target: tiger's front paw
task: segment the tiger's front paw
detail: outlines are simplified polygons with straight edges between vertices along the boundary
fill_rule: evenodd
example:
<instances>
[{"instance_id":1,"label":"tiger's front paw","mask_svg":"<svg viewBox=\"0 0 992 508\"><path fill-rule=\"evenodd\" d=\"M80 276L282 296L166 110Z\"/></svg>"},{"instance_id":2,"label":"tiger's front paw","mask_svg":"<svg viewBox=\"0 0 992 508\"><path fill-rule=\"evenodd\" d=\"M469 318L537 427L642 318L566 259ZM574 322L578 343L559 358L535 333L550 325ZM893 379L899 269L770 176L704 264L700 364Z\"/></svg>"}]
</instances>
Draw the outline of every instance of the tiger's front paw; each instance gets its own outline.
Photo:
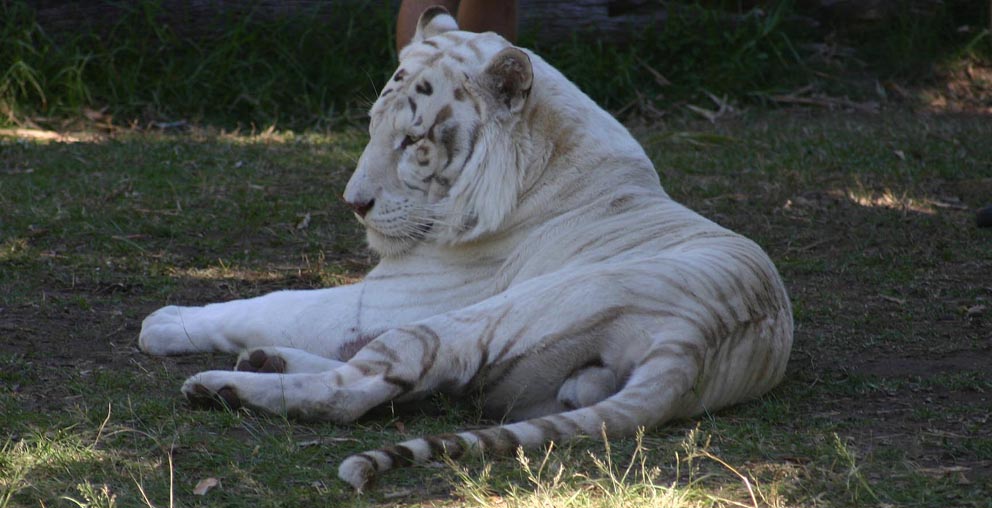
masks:
<instances>
[{"instance_id":1,"label":"tiger's front paw","mask_svg":"<svg viewBox=\"0 0 992 508\"><path fill-rule=\"evenodd\" d=\"M139 346L144 352L154 355L172 355L214 351L221 352L235 353L241 350L242 346L226 338L233 334L227 324L235 320L224 310L228 308L222 305L209 305L202 307L170 306L162 307L146 317L142 323L142 329L139 335Z\"/></svg>"},{"instance_id":2,"label":"tiger's front paw","mask_svg":"<svg viewBox=\"0 0 992 508\"><path fill-rule=\"evenodd\" d=\"M245 407L277 414L287 414L287 404L296 397L293 392L299 391L301 387L298 383L287 383L282 375L262 374L250 372L226 371L205 371L188 378L182 386L182 392L193 407L213 409L234 409Z\"/></svg>"},{"instance_id":3,"label":"tiger's front paw","mask_svg":"<svg viewBox=\"0 0 992 508\"><path fill-rule=\"evenodd\" d=\"M155 311L144 319L139 337L139 346L145 353L162 356L195 352L203 350L194 339L195 330L189 329L193 323L187 323L186 315L190 313L190 307L167 306Z\"/></svg>"},{"instance_id":4,"label":"tiger's front paw","mask_svg":"<svg viewBox=\"0 0 992 508\"><path fill-rule=\"evenodd\" d=\"M244 352L240 355L234 370L238 371L264 373L286 373L286 362L281 356L268 352L263 349L256 349L249 352Z\"/></svg>"},{"instance_id":5,"label":"tiger's front paw","mask_svg":"<svg viewBox=\"0 0 992 508\"><path fill-rule=\"evenodd\" d=\"M286 347L271 346L244 351L240 353L234 370L239 371L265 373L319 373L333 370L343 366L344 362L317 355L303 350Z\"/></svg>"}]
</instances>

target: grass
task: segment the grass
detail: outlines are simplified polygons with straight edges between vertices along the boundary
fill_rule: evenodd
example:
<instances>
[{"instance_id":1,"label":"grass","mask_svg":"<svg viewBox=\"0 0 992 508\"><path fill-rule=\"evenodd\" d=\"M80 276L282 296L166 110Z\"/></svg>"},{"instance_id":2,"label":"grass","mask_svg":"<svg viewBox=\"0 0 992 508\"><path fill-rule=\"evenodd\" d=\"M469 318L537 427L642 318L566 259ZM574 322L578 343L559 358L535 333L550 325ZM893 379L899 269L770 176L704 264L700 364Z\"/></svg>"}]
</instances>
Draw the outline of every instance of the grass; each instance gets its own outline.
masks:
<instances>
[{"instance_id":1,"label":"grass","mask_svg":"<svg viewBox=\"0 0 992 508\"><path fill-rule=\"evenodd\" d=\"M205 129L182 135L128 132L86 142L50 143L7 138L0 142L4 163L0 186L0 331L5 345L0 356L0 506L310 506L637 506L982 506L988 498L988 432L987 318L970 316L963 310L988 301L988 237L971 226L971 211L992 196L990 125L983 117L918 115L903 111L874 117L836 113L756 111L715 124L678 118L666 125L638 129L671 195L762 242L784 272L797 312L797 344L786 382L765 398L714 415L646 431L644 437L603 444L588 439L509 459L471 460L458 466L430 465L387 474L369 496L356 497L334 478L335 465L350 453L424 433L447 432L480 422L472 409L440 400L422 412L380 412L353 426L304 424L249 412L202 412L188 409L176 392L184 377L202 369L229 368L233 359L222 356L153 359L136 352L135 339L143 315L166 303L194 304L256 295L276 289L316 287L353 281L369 266L355 222L337 199L366 136L356 128L320 134L277 132L249 135ZM221 485L198 497L192 490L204 478L218 478ZM893 150L918 153L901 159Z\"/></svg>"},{"instance_id":2,"label":"grass","mask_svg":"<svg viewBox=\"0 0 992 508\"><path fill-rule=\"evenodd\" d=\"M224 127L318 129L360 123L368 104L394 67L393 12L378 2L362 2L328 13L305 9L273 19L250 10L239 16L217 16L209 32L193 37L181 26L198 23L168 12L155 0L114 4L119 12L112 25L53 32L38 24L33 9L22 0L0 3L0 111L6 123L62 127L86 114L99 126L171 127L207 123ZM629 40L617 43L582 34L554 43L541 43L531 34L524 33L520 44L534 48L608 109L630 114L664 110L674 103L707 102L708 93L734 102L759 103L810 84L817 93L874 98L877 80L933 77L936 69L959 67L965 62L992 63L992 35L973 21L987 18L986 6L960 0L941 4L927 17L908 9L882 24L811 28L801 18L807 14L790 1L774 2L770 8L736 15L692 2L674 3L662 27L630 34Z\"/></svg>"},{"instance_id":3,"label":"grass","mask_svg":"<svg viewBox=\"0 0 992 508\"><path fill-rule=\"evenodd\" d=\"M322 127L345 120L349 109L375 96L375 87L391 73L392 48L387 31L391 14L372 2L337 15L334 25L326 25L326 18L305 10L283 18L263 19L251 12L243 16L216 20L218 33L196 40L159 21L166 16L160 3L149 1L119 4L121 15L103 34L98 29L63 33L49 33L35 21L33 10L21 1L0 4L0 56L0 106L11 119L39 116L65 117L78 115L83 108L98 110L126 125L134 121L140 126L180 121L251 126L288 125ZM343 55L358 55L357 60Z\"/></svg>"}]
</instances>

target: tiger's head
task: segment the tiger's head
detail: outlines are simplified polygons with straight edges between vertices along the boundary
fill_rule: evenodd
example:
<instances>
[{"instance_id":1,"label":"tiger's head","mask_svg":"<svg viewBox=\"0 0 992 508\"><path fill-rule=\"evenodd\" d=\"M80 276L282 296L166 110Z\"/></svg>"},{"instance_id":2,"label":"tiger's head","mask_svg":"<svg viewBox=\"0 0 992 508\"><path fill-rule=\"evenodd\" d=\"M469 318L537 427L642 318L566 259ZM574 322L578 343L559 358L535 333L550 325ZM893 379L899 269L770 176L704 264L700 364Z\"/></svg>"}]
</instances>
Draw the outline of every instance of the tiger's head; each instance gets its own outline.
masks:
<instances>
[{"instance_id":1,"label":"tiger's head","mask_svg":"<svg viewBox=\"0 0 992 508\"><path fill-rule=\"evenodd\" d=\"M421 242L452 244L470 240L498 230L514 208L521 190L528 151L527 142L516 133L534 80L529 55L494 33L476 34L459 31L456 22L443 8L433 7L422 14L413 40L400 54L400 64L370 110L369 141L342 196L365 227L370 247L384 257L399 255Z\"/></svg>"}]
</instances>

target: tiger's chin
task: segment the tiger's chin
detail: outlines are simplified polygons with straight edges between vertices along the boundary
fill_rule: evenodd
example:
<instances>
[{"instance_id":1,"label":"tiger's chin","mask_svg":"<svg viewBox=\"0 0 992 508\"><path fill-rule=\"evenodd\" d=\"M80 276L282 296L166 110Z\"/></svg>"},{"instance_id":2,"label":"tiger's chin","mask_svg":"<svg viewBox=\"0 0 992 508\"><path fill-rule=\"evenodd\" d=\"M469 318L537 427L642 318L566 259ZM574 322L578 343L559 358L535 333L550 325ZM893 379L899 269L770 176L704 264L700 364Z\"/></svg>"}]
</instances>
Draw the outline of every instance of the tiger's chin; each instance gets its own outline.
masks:
<instances>
[{"instance_id":1,"label":"tiger's chin","mask_svg":"<svg viewBox=\"0 0 992 508\"><path fill-rule=\"evenodd\" d=\"M395 257L402 255L412 249L421 239L406 237L389 236L366 225L366 234L367 242L371 250L382 258Z\"/></svg>"}]
</instances>

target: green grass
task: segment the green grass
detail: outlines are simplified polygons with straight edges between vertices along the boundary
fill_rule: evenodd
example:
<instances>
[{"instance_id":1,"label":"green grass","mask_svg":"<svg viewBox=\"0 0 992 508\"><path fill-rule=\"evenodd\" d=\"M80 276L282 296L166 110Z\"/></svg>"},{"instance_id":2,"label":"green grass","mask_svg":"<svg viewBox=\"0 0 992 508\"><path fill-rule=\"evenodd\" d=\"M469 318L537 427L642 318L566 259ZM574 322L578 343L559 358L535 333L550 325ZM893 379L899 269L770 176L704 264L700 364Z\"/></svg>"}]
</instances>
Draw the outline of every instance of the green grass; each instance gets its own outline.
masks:
<instances>
[{"instance_id":1,"label":"green grass","mask_svg":"<svg viewBox=\"0 0 992 508\"><path fill-rule=\"evenodd\" d=\"M764 15L750 13L734 23L727 21L727 12L706 9L695 4L673 9L662 26L636 34L625 44L612 43L587 36L577 36L568 42L551 45L523 42L537 51L607 109L618 110L638 101L659 104L682 100L705 98L704 92L741 98L751 94L781 91L806 83L812 76L795 44L803 39L786 20L792 11L790 2L783 2Z\"/></svg>"},{"instance_id":2,"label":"green grass","mask_svg":"<svg viewBox=\"0 0 992 508\"><path fill-rule=\"evenodd\" d=\"M33 9L22 0L0 3L0 114L3 122L61 127L88 110L98 123L145 127L182 122L261 130L273 124L283 128L323 128L359 122L376 92L394 68L394 12L377 2L360 2L327 15L304 10L280 17L261 16L251 10L238 16L217 16L209 33L194 36L163 23L163 7L154 0L119 3L120 15L107 27L52 32L37 24ZM959 0L942 4L928 17L907 10L882 24L812 28L801 17L808 14L789 1L776 2L764 10L743 13L705 8L694 2L675 2L662 26L629 35L626 41L606 41L584 33L553 44L537 42L533 35L524 33L520 44L534 48L608 109L630 113L650 112L686 102L709 103L708 93L738 103L762 103L772 96L810 85L819 93L875 98L875 79L931 78L937 69L959 67L965 62L992 63L992 35L974 20L987 19L987 6ZM852 45L853 57L822 58L823 47L843 56Z\"/></svg>"},{"instance_id":3,"label":"green grass","mask_svg":"<svg viewBox=\"0 0 992 508\"><path fill-rule=\"evenodd\" d=\"M121 3L122 14L105 33L85 30L52 34L36 23L32 9L19 1L0 4L0 106L12 119L29 115L52 116L77 116L82 108L107 109L121 124L180 121L251 126L288 125L321 127L346 120L350 109L375 97L377 88L391 73L392 46L389 33L392 14L372 2L336 14L333 26L307 11L275 19L261 19L250 12L244 16L215 20L217 33L196 40L158 21L163 15L162 6L154 1Z\"/></svg>"}]
</instances>

